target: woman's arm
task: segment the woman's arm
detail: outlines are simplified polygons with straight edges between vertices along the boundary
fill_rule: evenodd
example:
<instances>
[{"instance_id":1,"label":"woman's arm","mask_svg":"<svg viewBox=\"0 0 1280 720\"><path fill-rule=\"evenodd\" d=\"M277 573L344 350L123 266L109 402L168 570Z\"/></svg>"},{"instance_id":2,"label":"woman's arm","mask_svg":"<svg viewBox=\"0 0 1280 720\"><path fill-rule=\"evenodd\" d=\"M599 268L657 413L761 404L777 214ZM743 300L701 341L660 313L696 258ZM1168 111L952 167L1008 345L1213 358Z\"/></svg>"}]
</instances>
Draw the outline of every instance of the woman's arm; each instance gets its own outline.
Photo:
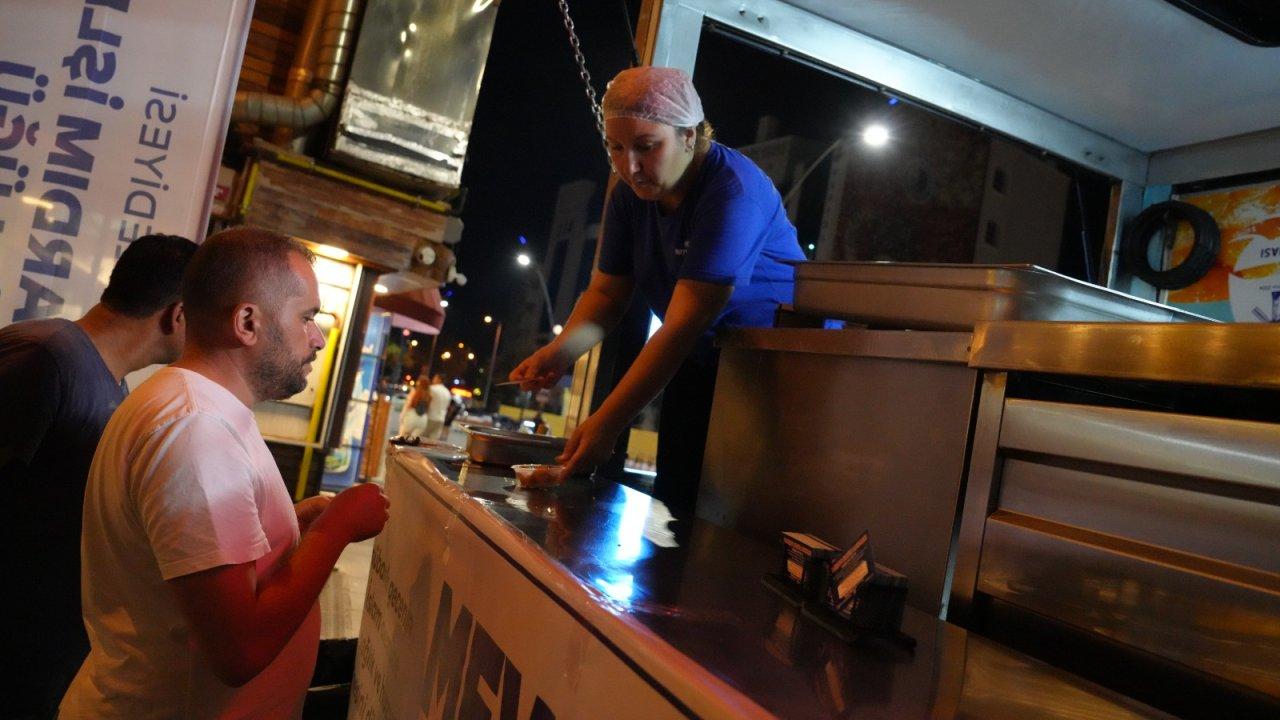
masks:
<instances>
[{"instance_id":1,"label":"woman's arm","mask_svg":"<svg viewBox=\"0 0 1280 720\"><path fill-rule=\"evenodd\" d=\"M593 273L589 286L577 302L563 332L549 343L518 365L509 375L509 379L525 381L521 389L529 390L554 385L574 361L596 344L615 328L630 303L635 284L633 277L608 274L598 270Z\"/></svg>"},{"instance_id":2,"label":"woman's arm","mask_svg":"<svg viewBox=\"0 0 1280 720\"><path fill-rule=\"evenodd\" d=\"M567 472L587 471L605 461L611 453L617 437L626 426L667 384L690 353L701 335L706 332L725 307L733 291L733 286L690 280L679 280L676 285L662 326L646 344L626 374L598 410L575 431L560 459L565 464Z\"/></svg>"}]
</instances>

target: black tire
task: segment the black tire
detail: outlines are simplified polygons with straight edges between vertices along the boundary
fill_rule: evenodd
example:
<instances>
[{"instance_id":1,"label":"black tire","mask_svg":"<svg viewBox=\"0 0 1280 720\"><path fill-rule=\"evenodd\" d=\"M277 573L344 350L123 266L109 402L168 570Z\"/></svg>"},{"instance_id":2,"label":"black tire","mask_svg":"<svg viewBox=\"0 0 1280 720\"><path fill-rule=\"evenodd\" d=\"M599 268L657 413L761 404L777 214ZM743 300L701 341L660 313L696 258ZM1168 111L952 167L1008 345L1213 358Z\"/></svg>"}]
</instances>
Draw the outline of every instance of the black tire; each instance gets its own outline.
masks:
<instances>
[{"instance_id":1,"label":"black tire","mask_svg":"<svg viewBox=\"0 0 1280 720\"><path fill-rule=\"evenodd\" d=\"M1179 289L1191 285L1206 275L1216 261L1220 244L1220 233L1216 222L1209 213L1191 204L1175 201L1167 201L1147 207L1131 221L1124 234L1122 246L1122 257L1125 268L1135 276L1159 289ZM1147 255L1149 245L1155 234L1169 222L1186 222L1193 228L1195 240L1188 256L1181 264L1166 270L1157 270L1151 267Z\"/></svg>"}]
</instances>

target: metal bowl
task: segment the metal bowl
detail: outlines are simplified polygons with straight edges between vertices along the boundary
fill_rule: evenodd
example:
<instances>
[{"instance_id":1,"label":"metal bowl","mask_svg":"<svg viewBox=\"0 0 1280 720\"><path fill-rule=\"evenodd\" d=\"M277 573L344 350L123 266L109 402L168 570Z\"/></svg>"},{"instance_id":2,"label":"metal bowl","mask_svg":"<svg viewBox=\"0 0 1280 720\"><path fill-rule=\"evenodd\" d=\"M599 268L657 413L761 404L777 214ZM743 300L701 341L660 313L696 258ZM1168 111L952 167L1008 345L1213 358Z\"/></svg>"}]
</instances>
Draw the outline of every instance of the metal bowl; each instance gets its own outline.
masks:
<instances>
[{"instance_id":1,"label":"metal bowl","mask_svg":"<svg viewBox=\"0 0 1280 720\"><path fill-rule=\"evenodd\" d=\"M467 426L465 430L468 436L466 449L473 462L508 466L522 464L551 464L563 451L567 441L563 438L515 432L488 427L474 426Z\"/></svg>"}]
</instances>

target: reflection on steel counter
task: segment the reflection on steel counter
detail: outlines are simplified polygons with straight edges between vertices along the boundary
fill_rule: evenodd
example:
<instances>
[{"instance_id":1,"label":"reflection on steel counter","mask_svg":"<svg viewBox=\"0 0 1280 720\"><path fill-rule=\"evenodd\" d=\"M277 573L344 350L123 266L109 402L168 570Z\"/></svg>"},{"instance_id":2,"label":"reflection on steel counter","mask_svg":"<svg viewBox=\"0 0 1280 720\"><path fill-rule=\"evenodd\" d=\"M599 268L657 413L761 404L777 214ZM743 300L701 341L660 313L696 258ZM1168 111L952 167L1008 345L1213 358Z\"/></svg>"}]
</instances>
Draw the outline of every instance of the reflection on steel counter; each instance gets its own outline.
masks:
<instances>
[{"instance_id":1,"label":"reflection on steel counter","mask_svg":"<svg viewBox=\"0 0 1280 720\"><path fill-rule=\"evenodd\" d=\"M676 668L691 660L773 715L790 718L876 717L1036 717L1091 718L1164 717L1155 711L908 607L902 628L920 643L914 653L880 642L844 644L763 588L760 578L777 567L777 549L706 522L671 517L661 503L628 487L573 478L553 490L517 490L508 470L471 464L456 469L405 453L392 456L388 489L402 510L406 507L395 494L417 487L454 505L454 517L472 519L427 530L446 535L450 563L469 564L458 532L475 532L495 549L530 543L558 564L560 574L542 589L570 608L564 588L574 585L593 590L594 602L630 623L591 631L609 639L613 653L634 658L645 647L644 661L626 660L634 668L657 657ZM510 592L478 569L467 572L469 590L454 583L455 603L468 591L473 597ZM688 702L697 685L664 689L673 700ZM533 632L544 625L541 618L526 614L522 623ZM578 623L590 624L593 613L577 610ZM389 553L387 563L417 561ZM509 641L486 624L499 646ZM506 561L519 567L517 552L506 552ZM489 622L474 608L476 623ZM448 574L441 565L429 572ZM394 517L388 532L398 532Z\"/></svg>"}]
</instances>

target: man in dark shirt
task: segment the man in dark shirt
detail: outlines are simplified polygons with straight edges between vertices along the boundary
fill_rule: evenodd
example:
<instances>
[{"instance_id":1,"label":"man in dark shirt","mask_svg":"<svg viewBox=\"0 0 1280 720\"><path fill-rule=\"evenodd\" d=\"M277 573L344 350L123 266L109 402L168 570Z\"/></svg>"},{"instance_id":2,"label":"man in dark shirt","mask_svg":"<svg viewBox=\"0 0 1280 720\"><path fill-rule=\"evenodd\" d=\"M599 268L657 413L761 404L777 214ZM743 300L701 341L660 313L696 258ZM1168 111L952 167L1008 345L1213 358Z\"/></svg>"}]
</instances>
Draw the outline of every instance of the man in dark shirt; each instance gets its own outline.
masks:
<instances>
[{"instance_id":1,"label":"man in dark shirt","mask_svg":"<svg viewBox=\"0 0 1280 720\"><path fill-rule=\"evenodd\" d=\"M0 482L11 510L0 532L11 559L6 584L15 607L0 616L0 632L7 646L0 656L0 674L6 685L0 716L7 718L53 718L58 702L89 650L80 607L80 544L82 505L87 475L99 439L110 416L125 396L124 375L153 364L173 362L180 354L185 334L180 292L183 271L198 246L178 236L152 235L136 239L119 257L99 302L78 320L44 319L14 323L0 330Z\"/></svg>"}]
</instances>

